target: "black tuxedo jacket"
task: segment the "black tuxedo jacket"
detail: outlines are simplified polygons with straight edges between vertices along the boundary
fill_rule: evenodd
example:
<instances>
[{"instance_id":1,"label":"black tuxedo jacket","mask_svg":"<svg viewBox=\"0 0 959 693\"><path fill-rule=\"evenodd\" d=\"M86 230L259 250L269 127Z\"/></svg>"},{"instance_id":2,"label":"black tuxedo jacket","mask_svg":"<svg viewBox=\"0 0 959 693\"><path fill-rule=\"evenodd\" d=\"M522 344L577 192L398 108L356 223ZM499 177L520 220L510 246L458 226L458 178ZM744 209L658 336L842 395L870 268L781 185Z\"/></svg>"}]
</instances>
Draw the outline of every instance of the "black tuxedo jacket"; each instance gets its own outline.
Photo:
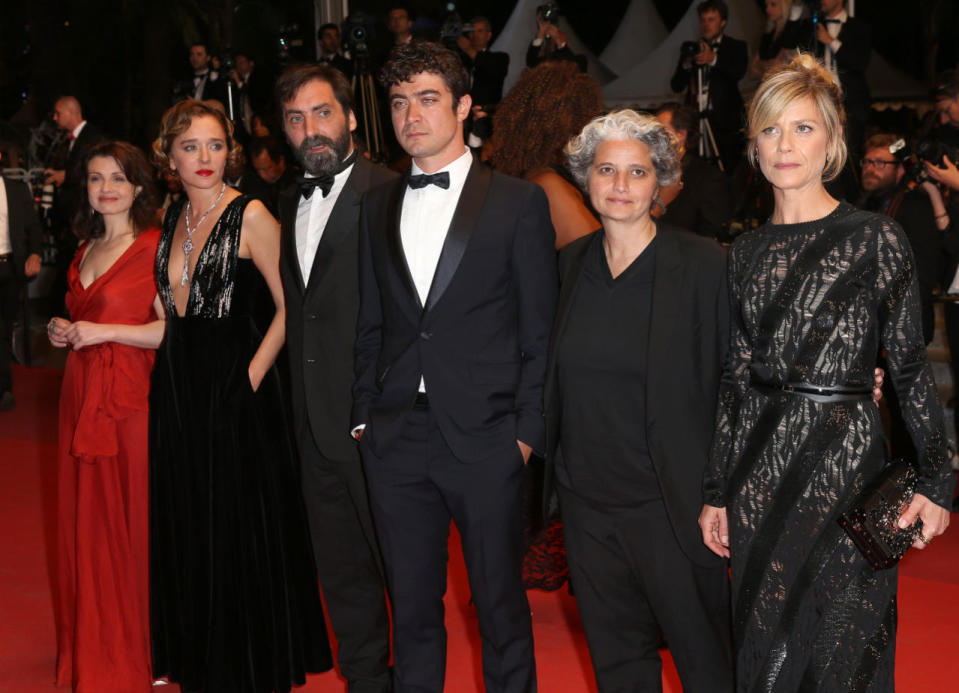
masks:
<instances>
[{"instance_id":1,"label":"black tuxedo jacket","mask_svg":"<svg viewBox=\"0 0 959 693\"><path fill-rule=\"evenodd\" d=\"M683 186L677 196L668 206L667 210L660 219L667 224L711 238L723 240L728 240L728 227L733 214L733 199L727 178L717 167L694 154L688 153L682 158L682 176Z\"/></svg>"},{"instance_id":2,"label":"black tuxedo jacket","mask_svg":"<svg viewBox=\"0 0 959 693\"><path fill-rule=\"evenodd\" d=\"M30 189L25 183L9 180L0 176L5 189L13 271L18 280L24 281L24 267L27 257L33 254L40 254L42 241L40 224L35 209Z\"/></svg>"},{"instance_id":3,"label":"black tuxedo jacket","mask_svg":"<svg viewBox=\"0 0 959 693\"><path fill-rule=\"evenodd\" d=\"M58 191L56 209L57 216L61 223L71 227L74 213L81 201L80 199L82 187L81 182L84 172L82 168L82 162L88 150L105 139L103 133L95 126L88 121L76 139L66 159L64 182Z\"/></svg>"},{"instance_id":4,"label":"black tuxedo jacket","mask_svg":"<svg viewBox=\"0 0 959 693\"><path fill-rule=\"evenodd\" d=\"M331 56L327 57L322 56L316 61L320 64L328 65L340 71L348 80L352 80L354 70L352 61L339 53L336 53Z\"/></svg>"},{"instance_id":5,"label":"black tuxedo jacket","mask_svg":"<svg viewBox=\"0 0 959 693\"><path fill-rule=\"evenodd\" d=\"M431 410L446 442L458 459L470 463L515 447L517 438L539 450L543 450L542 390L550 326L552 322L557 287L553 229L544 192L534 184L490 171L474 159L445 240L425 306L420 301L409 271L400 236L400 219L406 186L404 179L369 192L364 200L361 221L360 281L361 299L357 338L353 425L368 424L361 442L381 458L400 434L417 395L421 375L425 379Z\"/></svg>"},{"instance_id":6,"label":"black tuxedo jacket","mask_svg":"<svg viewBox=\"0 0 959 693\"><path fill-rule=\"evenodd\" d=\"M462 51L458 51L463 64L471 74L471 83L470 94L474 105L480 105L489 106L498 104L502 97L503 86L508 70L510 57L508 53L486 50L478 53L474 59Z\"/></svg>"},{"instance_id":7,"label":"black tuxedo jacket","mask_svg":"<svg viewBox=\"0 0 959 693\"><path fill-rule=\"evenodd\" d=\"M286 342L291 378L291 398L295 424L298 430L310 430L318 448L329 459L350 461L356 453L356 446L349 434L353 376L356 321L359 305L358 257L359 220L361 196L370 189L397 177L395 173L358 156L351 173L333 208L314 258L308 283L304 283L296 253L295 224L300 188L294 183L280 194L279 205L282 235L280 268L286 303Z\"/></svg>"},{"instance_id":8,"label":"black tuxedo jacket","mask_svg":"<svg viewBox=\"0 0 959 693\"><path fill-rule=\"evenodd\" d=\"M710 104L709 115L713 128L720 131L731 131L740 129L742 125L743 101L737 84L744 76L748 66L748 50L746 42L723 34L718 48L716 64L708 68L709 100ZM688 89L687 101L695 106L695 94L696 76L694 67L686 68L681 56L670 82L673 91L678 93Z\"/></svg>"},{"instance_id":9,"label":"black tuxedo jacket","mask_svg":"<svg viewBox=\"0 0 959 693\"><path fill-rule=\"evenodd\" d=\"M849 17L843 24L837 38L842 44L839 51L835 53L834 57L842 88L844 104L848 117L863 123L867 122L870 103L870 94L866 77L866 71L871 53L871 31L869 25L853 17ZM817 41L816 53L821 58L825 50L825 46ZM857 147L863 143L852 143Z\"/></svg>"},{"instance_id":10,"label":"black tuxedo jacket","mask_svg":"<svg viewBox=\"0 0 959 693\"><path fill-rule=\"evenodd\" d=\"M718 557L705 547L697 521L703 504L702 483L712 441L720 375L728 345L729 323L725 253L717 243L659 222L648 348L647 417L645 423L648 446L670 521L680 545L691 560L700 565L714 565ZM545 392L545 413L547 440L543 507L551 505L556 464L562 453L560 443L561 409L556 352L569 316L587 250L592 242L600 242L600 234L593 233L568 245L561 251L559 265L561 288L550 345Z\"/></svg>"}]
</instances>

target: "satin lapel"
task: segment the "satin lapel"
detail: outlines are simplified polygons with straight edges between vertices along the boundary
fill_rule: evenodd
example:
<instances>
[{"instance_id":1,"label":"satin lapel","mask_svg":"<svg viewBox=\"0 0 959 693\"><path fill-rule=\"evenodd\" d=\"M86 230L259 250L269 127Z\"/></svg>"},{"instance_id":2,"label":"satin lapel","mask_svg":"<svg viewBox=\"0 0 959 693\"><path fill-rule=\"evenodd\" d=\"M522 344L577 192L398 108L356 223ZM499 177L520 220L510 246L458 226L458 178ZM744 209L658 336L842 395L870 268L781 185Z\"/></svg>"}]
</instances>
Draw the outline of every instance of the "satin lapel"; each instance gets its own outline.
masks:
<instances>
[{"instance_id":1,"label":"satin lapel","mask_svg":"<svg viewBox=\"0 0 959 693\"><path fill-rule=\"evenodd\" d=\"M324 277L335 250L357 225L361 200L361 196L352 183L356 170L354 169L335 203L328 220L314 258L306 293L311 294Z\"/></svg>"},{"instance_id":2,"label":"satin lapel","mask_svg":"<svg viewBox=\"0 0 959 693\"><path fill-rule=\"evenodd\" d=\"M461 261L478 220L490 186L492 175L489 169L474 158L472 165L465 182L449 229L446 236L428 295L426 308L427 312L434 308L448 287Z\"/></svg>"},{"instance_id":3,"label":"satin lapel","mask_svg":"<svg viewBox=\"0 0 959 693\"><path fill-rule=\"evenodd\" d=\"M305 288L296 248L295 230L296 214L299 196L299 188L293 183L282 191L278 202L280 216L284 261L287 265L287 269L294 278L301 294L305 293Z\"/></svg>"},{"instance_id":4,"label":"satin lapel","mask_svg":"<svg viewBox=\"0 0 959 693\"><path fill-rule=\"evenodd\" d=\"M390 192L387 207L387 221L388 225L387 236L389 252L397 273L402 280L414 303L418 310L422 311L423 306L415 287L403 248L400 227L403 201L407 187L405 178L401 178L394 183Z\"/></svg>"},{"instance_id":5,"label":"satin lapel","mask_svg":"<svg viewBox=\"0 0 959 693\"><path fill-rule=\"evenodd\" d=\"M657 387L660 383L659 374L670 377L668 368L663 365L673 363L673 352L676 346L673 336L674 325L681 305L682 279L681 267L682 263L677 240L675 234L685 232L677 230L663 230L662 225L657 225L657 244L653 285L652 313L650 317L646 372L649 376L646 393L647 405L647 425L654 421L658 407L654 405L659 400Z\"/></svg>"},{"instance_id":6,"label":"satin lapel","mask_svg":"<svg viewBox=\"0 0 959 693\"><path fill-rule=\"evenodd\" d=\"M554 371L556 355L555 351L565 328L572 301L583 267L586 255L593 243L599 239L600 234L594 233L591 241L583 245L580 252L571 265L565 276L562 278L553 327L550 339L547 366L547 373L546 388L544 392L544 401L547 405L551 402L555 385Z\"/></svg>"}]
</instances>

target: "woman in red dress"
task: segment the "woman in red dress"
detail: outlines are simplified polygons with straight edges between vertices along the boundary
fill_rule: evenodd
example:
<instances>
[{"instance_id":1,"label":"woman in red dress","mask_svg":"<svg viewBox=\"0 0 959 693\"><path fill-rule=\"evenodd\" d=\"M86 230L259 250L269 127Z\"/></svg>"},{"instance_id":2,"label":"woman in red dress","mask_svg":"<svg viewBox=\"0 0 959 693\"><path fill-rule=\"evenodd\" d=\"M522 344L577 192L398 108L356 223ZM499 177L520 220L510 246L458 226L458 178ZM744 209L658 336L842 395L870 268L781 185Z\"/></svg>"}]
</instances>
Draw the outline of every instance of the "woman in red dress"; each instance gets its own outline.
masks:
<instances>
[{"instance_id":1,"label":"woman in red dress","mask_svg":"<svg viewBox=\"0 0 959 693\"><path fill-rule=\"evenodd\" d=\"M66 302L72 321L54 317L47 327L52 345L70 348L61 389L59 420L58 487L58 560L55 602L58 653L56 685L71 685L75 693L132 693L150 690L152 685L148 609L148 391L155 350L163 335L162 308L157 300L153 268L159 233L154 227L156 208L151 169L141 151L123 142L106 142L93 147L85 158L84 195L73 226L82 243L69 269Z\"/></svg>"}]
</instances>

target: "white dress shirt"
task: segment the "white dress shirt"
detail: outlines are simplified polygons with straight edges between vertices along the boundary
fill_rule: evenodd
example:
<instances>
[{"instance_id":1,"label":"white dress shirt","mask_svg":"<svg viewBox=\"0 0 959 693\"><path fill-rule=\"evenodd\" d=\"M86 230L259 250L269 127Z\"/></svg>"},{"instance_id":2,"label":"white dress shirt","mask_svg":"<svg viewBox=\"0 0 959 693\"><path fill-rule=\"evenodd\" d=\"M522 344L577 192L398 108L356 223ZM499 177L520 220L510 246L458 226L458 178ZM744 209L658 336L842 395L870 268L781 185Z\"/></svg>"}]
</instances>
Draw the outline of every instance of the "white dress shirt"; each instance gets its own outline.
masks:
<instances>
[{"instance_id":1,"label":"white dress shirt","mask_svg":"<svg viewBox=\"0 0 959 693\"><path fill-rule=\"evenodd\" d=\"M6 255L12 253L12 247L9 228L9 216L6 192L6 184L0 179L0 255Z\"/></svg>"},{"instance_id":2,"label":"white dress shirt","mask_svg":"<svg viewBox=\"0 0 959 693\"><path fill-rule=\"evenodd\" d=\"M400 225L400 233L405 256L417 292L421 302L425 306L441 252L472 162L472 153L464 146L464 154L434 174L446 170L450 178L450 186L447 190L431 184L419 189L407 189L402 206ZM412 176L424 173L413 161L411 169ZM425 381L421 378L419 392L426 392Z\"/></svg>"},{"instance_id":3,"label":"white dress shirt","mask_svg":"<svg viewBox=\"0 0 959 693\"><path fill-rule=\"evenodd\" d=\"M335 176L333 185L328 195L324 198L319 187L308 200L301 194L299 198L295 223L295 233L296 251L304 283L308 283L314 259L324 231L335 204L355 164L351 165ZM309 173L305 177L312 177Z\"/></svg>"},{"instance_id":4,"label":"white dress shirt","mask_svg":"<svg viewBox=\"0 0 959 693\"><path fill-rule=\"evenodd\" d=\"M835 40L826 46L824 53L824 66L836 76L838 81L838 68L835 63L834 55L839 51L842 45L841 41ZM836 39L841 31L844 24L848 19L849 15L845 9L829 20L837 20L831 21L824 25L829 35L834 39Z\"/></svg>"},{"instance_id":5,"label":"white dress shirt","mask_svg":"<svg viewBox=\"0 0 959 693\"><path fill-rule=\"evenodd\" d=\"M84 120L74 128L71 133L71 138L68 147L68 151L72 151L73 148L77 139L88 122Z\"/></svg>"}]
</instances>

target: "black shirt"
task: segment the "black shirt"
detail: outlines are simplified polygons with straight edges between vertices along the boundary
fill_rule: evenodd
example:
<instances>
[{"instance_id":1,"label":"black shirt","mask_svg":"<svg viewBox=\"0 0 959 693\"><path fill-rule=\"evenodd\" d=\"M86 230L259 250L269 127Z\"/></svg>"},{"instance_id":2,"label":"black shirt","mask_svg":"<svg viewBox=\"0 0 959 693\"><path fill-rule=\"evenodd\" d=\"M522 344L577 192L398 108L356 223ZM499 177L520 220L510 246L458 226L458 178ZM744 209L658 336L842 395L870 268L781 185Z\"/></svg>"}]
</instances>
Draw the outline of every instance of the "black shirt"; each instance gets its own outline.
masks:
<instances>
[{"instance_id":1,"label":"black shirt","mask_svg":"<svg viewBox=\"0 0 959 693\"><path fill-rule=\"evenodd\" d=\"M559 391L562 402L560 432L561 459L557 471L557 481L586 499L609 505L627 506L659 498L661 494L648 449L645 428L648 336L651 312L656 246L655 238L629 267L614 279L611 275L605 255L601 230L587 252L557 353Z\"/></svg>"}]
</instances>

